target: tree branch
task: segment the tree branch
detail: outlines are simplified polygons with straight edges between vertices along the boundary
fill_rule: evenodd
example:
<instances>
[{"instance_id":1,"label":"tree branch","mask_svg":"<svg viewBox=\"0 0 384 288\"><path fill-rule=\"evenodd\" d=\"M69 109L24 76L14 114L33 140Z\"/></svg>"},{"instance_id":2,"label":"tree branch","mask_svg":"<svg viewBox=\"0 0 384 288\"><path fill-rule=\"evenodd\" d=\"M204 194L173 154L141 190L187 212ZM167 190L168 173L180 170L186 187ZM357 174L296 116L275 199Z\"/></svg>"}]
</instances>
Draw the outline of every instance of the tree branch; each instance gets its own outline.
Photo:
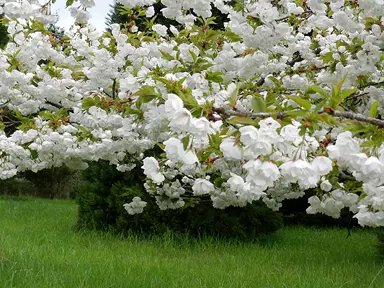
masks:
<instances>
[{"instance_id":1,"label":"tree branch","mask_svg":"<svg viewBox=\"0 0 384 288\"><path fill-rule=\"evenodd\" d=\"M249 112L227 111L223 109L216 109L214 110L217 114L225 116L222 118L225 119L234 116L246 117L255 118L266 118L271 117L281 119L291 116L284 112L263 112L257 113ZM365 116L364 115L351 112L347 112L333 111L328 112L324 111L320 111L319 114L329 114L339 118L349 119L384 127L384 121L379 119L374 118Z\"/></svg>"},{"instance_id":2,"label":"tree branch","mask_svg":"<svg viewBox=\"0 0 384 288\"><path fill-rule=\"evenodd\" d=\"M334 111L330 113L328 113L336 117L348 119L352 120L356 120L362 122L384 127L384 121L379 119L364 116L364 115L351 112L344 112Z\"/></svg>"},{"instance_id":3,"label":"tree branch","mask_svg":"<svg viewBox=\"0 0 384 288\"><path fill-rule=\"evenodd\" d=\"M224 111L224 109L214 109L214 110L217 114L222 115L225 117L223 118L228 118L232 116L248 117L253 118L262 118L275 117L278 119L282 119L288 117L289 115L283 112L276 112L272 113L268 112L261 112L257 113L249 112L229 111Z\"/></svg>"}]
</instances>

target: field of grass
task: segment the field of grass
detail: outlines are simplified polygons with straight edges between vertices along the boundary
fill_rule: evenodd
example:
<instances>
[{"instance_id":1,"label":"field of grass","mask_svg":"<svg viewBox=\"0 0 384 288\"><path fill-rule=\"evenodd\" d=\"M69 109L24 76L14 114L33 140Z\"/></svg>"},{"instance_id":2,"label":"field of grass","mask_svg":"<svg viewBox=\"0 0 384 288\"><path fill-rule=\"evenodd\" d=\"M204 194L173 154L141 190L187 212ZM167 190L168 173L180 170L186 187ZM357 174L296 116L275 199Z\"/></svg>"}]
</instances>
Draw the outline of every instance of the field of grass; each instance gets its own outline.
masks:
<instances>
[{"instance_id":1,"label":"field of grass","mask_svg":"<svg viewBox=\"0 0 384 288\"><path fill-rule=\"evenodd\" d=\"M30 288L65 287L210 287L295 288L331 288L335 287L384 288L384 262L378 258L374 247L375 237L373 232L357 230L352 232L352 237L346 239L347 231L303 228L283 228L274 235L249 243L239 243L209 238L199 241L187 237L175 239L170 235L148 239L137 237L121 238L106 233L86 232L76 232L73 227L76 219L76 206L74 202L31 199L7 200L0 198L0 287L26 287Z\"/></svg>"}]
</instances>

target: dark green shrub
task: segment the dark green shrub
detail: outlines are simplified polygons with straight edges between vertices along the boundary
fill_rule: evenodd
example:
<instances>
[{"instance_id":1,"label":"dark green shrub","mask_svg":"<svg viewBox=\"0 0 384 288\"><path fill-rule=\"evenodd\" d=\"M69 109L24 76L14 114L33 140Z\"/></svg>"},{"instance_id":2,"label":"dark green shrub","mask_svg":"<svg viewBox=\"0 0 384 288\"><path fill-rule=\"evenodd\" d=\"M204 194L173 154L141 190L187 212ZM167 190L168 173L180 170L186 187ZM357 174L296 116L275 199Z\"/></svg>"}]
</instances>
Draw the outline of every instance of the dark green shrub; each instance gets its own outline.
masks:
<instances>
[{"instance_id":1,"label":"dark green shrub","mask_svg":"<svg viewBox=\"0 0 384 288\"><path fill-rule=\"evenodd\" d=\"M303 225L307 226L328 227L345 227L350 228L356 226L358 226L357 221L349 211L348 209L343 209L341 213L341 217L339 219L335 219L329 216L322 214L307 214L306 211L309 205L308 202L308 198L314 195L309 191L307 191L306 195L300 198L296 199L284 200L280 209L280 211L283 215L285 225Z\"/></svg>"},{"instance_id":2,"label":"dark green shrub","mask_svg":"<svg viewBox=\"0 0 384 288\"><path fill-rule=\"evenodd\" d=\"M186 232L194 236L204 235L225 236L244 238L254 237L261 234L272 233L282 226L283 221L280 213L272 211L265 206L261 201L243 208L230 207L224 210L215 209L210 202L200 203L195 206L182 209L161 211L156 204L153 198L146 193L143 188L144 178L140 168L135 169L129 173L120 173L106 163L100 162L91 165L83 174L83 179L76 189L79 211L78 226L93 229L109 230L118 233L136 232L147 234L160 234L168 231L177 232ZM142 214L130 216L125 210L123 205L130 202L134 196L139 196L148 203Z\"/></svg>"}]
</instances>

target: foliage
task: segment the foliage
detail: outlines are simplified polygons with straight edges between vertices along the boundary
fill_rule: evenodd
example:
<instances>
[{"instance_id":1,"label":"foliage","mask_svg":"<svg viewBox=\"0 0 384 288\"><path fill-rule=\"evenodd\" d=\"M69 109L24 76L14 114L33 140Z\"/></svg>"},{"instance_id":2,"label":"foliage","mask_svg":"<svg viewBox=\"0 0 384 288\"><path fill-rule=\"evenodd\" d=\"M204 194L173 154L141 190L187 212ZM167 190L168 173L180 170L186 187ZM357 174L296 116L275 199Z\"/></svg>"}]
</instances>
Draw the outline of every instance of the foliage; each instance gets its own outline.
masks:
<instances>
[{"instance_id":1,"label":"foliage","mask_svg":"<svg viewBox=\"0 0 384 288\"><path fill-rule=\"evenodd\" d=\"M119 172L104 162L92 164L83 174L83 180L77 188L77 201L79 205L79 216L78 223L79 227L107 230L122 233L133 232L140 233L161 234L168 231L185 233L196 236L211 235L223 237L250 238L274 232L283 225L280 213L271 211L261 201L243 208L230 207L224 210L214 209L210 203L201 203L195 206L188 206L181 210L169 210L161 211L152 198L146 194L142 184L145 178L140 169L135 169L128 173ZM123 204L131 201L133 197L138 195L146 200L148 205L143 213L136 215L130 215L123 209Z\"/></svg>"},{"instance_id":2,"label":"foliage","mask_svg":"<svg viewBox=\"0 0 384 288\"><path fill-rule=\"evenodd\" d=\"M31 189L31 184L30 182L25 180L26 179L15 178L11 178L13 179L0 180L0 195L9 196L30 195Z\"/></svg>"}]
</instances>

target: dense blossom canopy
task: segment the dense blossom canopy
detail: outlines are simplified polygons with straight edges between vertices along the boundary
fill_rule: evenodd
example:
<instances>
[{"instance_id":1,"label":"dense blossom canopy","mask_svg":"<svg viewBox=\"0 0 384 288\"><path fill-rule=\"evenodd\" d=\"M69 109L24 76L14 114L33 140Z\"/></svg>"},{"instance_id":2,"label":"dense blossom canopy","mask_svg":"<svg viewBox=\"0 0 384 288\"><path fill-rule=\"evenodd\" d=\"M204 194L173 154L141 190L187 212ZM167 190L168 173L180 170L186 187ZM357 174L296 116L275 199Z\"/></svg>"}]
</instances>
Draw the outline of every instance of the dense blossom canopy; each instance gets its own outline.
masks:
<instances>
[{"instance_id":1,"label":"dense blossom canopy","mask_svg":"<svg viewBox=\"0 0 384 288\"><path fill-rule=\"evenodd\" d=\"M271 0L243 1L234 7L221 0L162 0L164 16L183 24L183 29L155 24L153 5L157 0L119 0L122 4L135 9L139 17L147 17L151 32L140 32L132 22L123 31L118 24L113 25L110 33L101 32L85 24L90 16L86 9L95 5L93 0L66 1L77 23L61 41L56 40L44 27L55 20L37 0L23 1L2 0L3 11L9 20L8 29L11 39L0 56L0 179L10 178L25 170L37 171L55 166L65 165L78 169L86 169L88 161L107 160L120 171L127 171L140 164L147 179L144 187L156 200L161 209L175 209L203 200L212 201L214 207L242 206L260 199L271 209L279 209L283 200L301 197L310 189L317 193L309 201L308 213L322 213L337 218L344 207L351 210L361 225L384 226L384 121L380 119L384 111L383 67L384 53L384 2L380 0ZM225 30L210 29L212 6L229 15ZM130 214L141 213L147 204L138 197L124 206ZM198 20L205 25L194 25Z\"/></svg>"}]
</instances>

